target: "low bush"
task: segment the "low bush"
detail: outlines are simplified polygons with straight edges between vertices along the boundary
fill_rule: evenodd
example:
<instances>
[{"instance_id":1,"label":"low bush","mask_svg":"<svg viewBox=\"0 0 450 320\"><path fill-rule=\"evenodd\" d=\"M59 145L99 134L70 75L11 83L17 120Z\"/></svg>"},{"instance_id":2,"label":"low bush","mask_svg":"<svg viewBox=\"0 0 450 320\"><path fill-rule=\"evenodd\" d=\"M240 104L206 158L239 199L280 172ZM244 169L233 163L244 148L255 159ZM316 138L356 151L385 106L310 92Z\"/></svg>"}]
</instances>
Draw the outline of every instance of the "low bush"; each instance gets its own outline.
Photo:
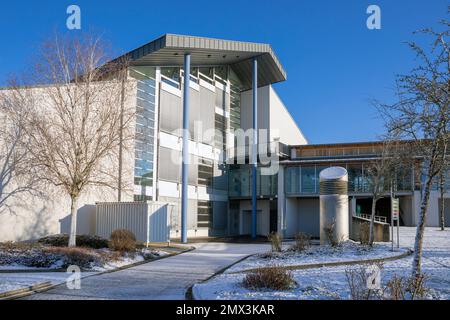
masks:
<instances>
[{"instance_id":1,"label":"low bush","mask_svg":"<svg viewBox=\"0 0 450 320\"><path fill-rule=\"evenodd\" d=\"M274 267L261 268L247 274L243 280L242 285L246 288L255 290L264 289L277 290L282 291L291 289L296 283L291 272L290 271L278 266L272 266Z\"/></svg>"},{"instance_id":2,"label":"low bush","mask_svg":"<svg viewBox=\"0 0 450 320\"><path fill-rule=\"evenodd\" d=\"M426 298L429 292L429 289L425 287L426 275L421 275L417 277L399 277L395 274L388 283L384 291L384 295L385 299L394 300L418 300Z\"/></svg>"},{"instance_id":3,"label":"low bush","mask_svg":"<svg viewBox=\"0 0 450 320\"><path fill-rule=\"evenodd\" d=\"M7 247L3 245L0 251L0 265L8 266L15 265L20 265L32 268L39 268L60 267L57 265L61 259L61 255L49 252L44 252L43 249L37 246L29 247L22 247L24 246L17 247L16 245L12 246L8 245Z\"/></svg>"},{"instance_id":4,"label":"low bush","mask_svg":"<svg viewBox=\"0 0 450 320\"><path fill-rule=\"evenodd\" d=\"M100 237L91 235L76 235L76 243L77 247L84 247L88 248L97 249L108 248L108 241ZM68 247L69 237L67 234L61 234L59 235L53 235L41 238L37 241L40 243L47 246L58 247Z\"/></svg>"},{"instance_id":5,"label":"low bush","mask_svg":"<svg viewBox=\"0 0 450 320\"><path fill-rule=\"evenodd\" d=\"M113 231L110 238L109 245L110 249L114 251L123 252L134 252L136 249L136 239L134 234L128 230L120 229Z\"/></svg>"},{"instance_id":6,"label":"low bush","mask_svg":"<svg viewBox=\"0 0 450 320\"><path fill-rule=\"evenodd\" d=\"M336 235L335 228L336 222L334 221L331 223L327 224L324 228L328 241L332 247L337 247L341 246L344 241L345 240L341 238Z\"/></svg>"},{"instance_id":7,"label":"low bush","mask_svg":"<svg viewBox=\"0 0 450 320\"><path fill-rule=\"evenodd\" d=\"M360 228L359 233L360 243L363 245L369 245L370 231L370 224L366 222L361 222L360 224Z\"/></svg>"},{"instance_id":8,"label":"low bush","mask_svg":"<svg viewBox=\"0 0 450 320\"><path fill-rule=\"evenodd\" d=\"M271 242L272 252L281 252L282 250L282 240L279 234L275 232L273 232L268 235L268 240Z\"/></svg>"},{"instance_id":9,"label":"low bush","mask_svg":"<svg viewBox=\"0 0 450 320\"><path fill-rule=\"evenodd\" d=\"M293 244L290 248L291 251L302 252L306 250L310 247L310 242L311 238L310 235L304 233L300 233L295 236L295 244Z\"/></svg>"},{"instance_id":10,"label":"low bush","mask_svg":"<svg viewBox=\"0 0 450 320\"><path fill-rule=\"evenodd\" d=\"M350 268L345 270L345 274L347 282L350 292L350 300L367 300L378 299L380 293L381 287L377 288L373 285L369 286L370 279L368 278L372 276L370 268L374 266L362 265L356 268ZM382 263L375 266L380 270L383 268Z\"/></svg>"},{"instance_id":11,"label":"low bush","mask_svg":"<svg viewBox=\"0 0 450 320\"><path fill-rule=\"evenodd\" d=\"M82 248L76 247L72 248L66 247L49 247L42 252L53 254L61 257L63 261L63 265L60 267L66 268L71 265L75 265L79 267L88 269L94 265L102 265L105 259L102 255L89 248Z\"/></svg>"}]
</instances>

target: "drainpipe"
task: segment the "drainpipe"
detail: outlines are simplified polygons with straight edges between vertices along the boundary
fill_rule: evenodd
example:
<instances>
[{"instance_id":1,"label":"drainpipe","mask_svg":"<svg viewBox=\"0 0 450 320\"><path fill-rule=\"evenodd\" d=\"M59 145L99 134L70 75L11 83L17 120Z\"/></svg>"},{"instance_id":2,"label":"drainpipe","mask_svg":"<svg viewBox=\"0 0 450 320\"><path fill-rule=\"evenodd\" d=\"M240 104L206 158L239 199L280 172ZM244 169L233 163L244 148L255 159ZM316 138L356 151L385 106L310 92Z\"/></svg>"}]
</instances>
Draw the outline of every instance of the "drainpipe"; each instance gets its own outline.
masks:
<instances>
[{"instance_id":1,"label":"drainpipe","mask_svg":"<svg viewBox=\"0 0 450 320\"><path fill-rule=\"evenodd\" d=\"M183 103L183 136L182 159L182 188L181 211L181 243L187 243L187 222L188 200L188 185L189 163L189 113L190 103L189 99L190 93L190 72L191 56L188 52L184 57L184 80Z\"/></svg>"},{"instance_id":2,"label":"drainpipe","mask_svg":"<svg viewBox=\"0 0 450 320\"><path fill-rule=\"evenodd\" d=\"M253 59L253 83L252 87L253 99L253 141L252 164L252 238L256 240L257 234L257 170L258 148L258 104L257 97L258 81L257 77L258 65L257 59L255 56Z\"/></svg>"}]
</instances>

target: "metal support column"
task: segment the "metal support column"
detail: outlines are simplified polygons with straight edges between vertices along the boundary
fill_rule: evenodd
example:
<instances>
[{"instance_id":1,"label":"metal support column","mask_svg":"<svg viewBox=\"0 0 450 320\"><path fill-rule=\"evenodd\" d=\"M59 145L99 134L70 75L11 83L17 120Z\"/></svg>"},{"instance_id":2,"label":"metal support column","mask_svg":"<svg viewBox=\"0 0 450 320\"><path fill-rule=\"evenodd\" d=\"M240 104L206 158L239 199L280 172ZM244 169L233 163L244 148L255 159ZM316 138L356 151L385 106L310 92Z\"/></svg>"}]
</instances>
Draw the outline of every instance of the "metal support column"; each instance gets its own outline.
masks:
<instances>
[{"instance_id":1,"label":"metal support column","mask_svg":"<svg viewBox=\"0 0 450 320\"><path fill-rule=\"evenodd\" d=\"M258 103L257 98L258 82L258 64L256 56L253 60L253 83L252 87L253 97L253 136L252 169L252 238L255 239L257 235L257 171L258 149Z\"/></svg>"},{"instance_id":2,"label":"metal support column","mask_svg":"<svg viewBox=\"0 0 450 320\"><path fill-rule=\"evenodd\" d=\"M184 59L184 80L183 103L183 136L182 159L182 188L181 211L181 243L187 243L187 223L188 201L188 185L189 163L189 113L190 103L189 99L190 95L190 74L191 54L185 54Z\"/></svg>"}]
</instances>

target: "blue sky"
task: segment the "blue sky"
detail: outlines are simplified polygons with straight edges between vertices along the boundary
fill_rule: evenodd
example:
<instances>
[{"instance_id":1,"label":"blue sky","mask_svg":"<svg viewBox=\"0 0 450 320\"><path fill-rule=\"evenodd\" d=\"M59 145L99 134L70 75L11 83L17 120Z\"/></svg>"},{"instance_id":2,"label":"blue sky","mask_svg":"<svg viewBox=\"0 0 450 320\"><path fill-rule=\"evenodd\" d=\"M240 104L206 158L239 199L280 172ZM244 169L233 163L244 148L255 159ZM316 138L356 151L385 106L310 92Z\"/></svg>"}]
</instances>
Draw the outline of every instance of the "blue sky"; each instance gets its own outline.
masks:
<instances>
[{"instance_id":1,"label":"blue sky","mask_svg":"<svg viewBox=\"0 0 450 320\"><path fill-rule=\"evenodd\" d=\"M101 0L91 1L77 0L65 1L3 1L0 13L0 27L2 38L0 58L0 85L4 85L8 75L24 71L40 42L52 34L55 29L64 31L67 17L66 8L72 4L80 5L82 12L82 29L103 32L105 38L111 42L118 53L130 50L166 33L178 33L238 40L271 43L288 74L288 81L274 85L277 91L310 143L347 142L373 140L382 132L382 123L369 101L374 98L392 102L394 74L408 72L415 59L404 42L413 39L412 32L420 28L436 26L438 20L444 18L449 4L447 0L420 1L416 0L328 0L238 0L217 1L203 0L180 1L176 0L164 1L141 0L127 1ZM366 26L366 9L371 3L380 6L382 14L382 30L368 30Z\"/></svg>"}]
</instances>

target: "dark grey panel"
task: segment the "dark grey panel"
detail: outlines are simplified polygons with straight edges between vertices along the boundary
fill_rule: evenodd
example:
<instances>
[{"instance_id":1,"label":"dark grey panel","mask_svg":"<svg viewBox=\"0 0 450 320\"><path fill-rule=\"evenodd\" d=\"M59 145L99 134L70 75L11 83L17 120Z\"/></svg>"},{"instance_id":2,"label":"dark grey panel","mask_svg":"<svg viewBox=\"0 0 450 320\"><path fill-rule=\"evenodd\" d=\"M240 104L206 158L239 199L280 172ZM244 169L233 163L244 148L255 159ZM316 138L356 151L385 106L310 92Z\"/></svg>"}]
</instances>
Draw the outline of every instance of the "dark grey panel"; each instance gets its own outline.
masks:
<instances>
[{"instance_id":1,"label":"dark grey panel","mask_svg":"<svg viewBox=\"0 0 450 320\"><path fill-rule=\"evenodd\" d=\"M213 188L219 190L227 191L228 189L228 174L226 169L226 165L220 165L216 163L215 162L214 167Z\"/></svg>"},{"instance_id":2,"label":"dark grey panel","mask_svg":"<svg viewBox=\"0 0 450 320\"><path fill-rule=\"evenodd\" d=\"M228 203L226 202L214 201L213 204L213 224L212 228L215 230L223 230L227 229L228 220L227 211Z\"/></svg>"}]
</instances>

